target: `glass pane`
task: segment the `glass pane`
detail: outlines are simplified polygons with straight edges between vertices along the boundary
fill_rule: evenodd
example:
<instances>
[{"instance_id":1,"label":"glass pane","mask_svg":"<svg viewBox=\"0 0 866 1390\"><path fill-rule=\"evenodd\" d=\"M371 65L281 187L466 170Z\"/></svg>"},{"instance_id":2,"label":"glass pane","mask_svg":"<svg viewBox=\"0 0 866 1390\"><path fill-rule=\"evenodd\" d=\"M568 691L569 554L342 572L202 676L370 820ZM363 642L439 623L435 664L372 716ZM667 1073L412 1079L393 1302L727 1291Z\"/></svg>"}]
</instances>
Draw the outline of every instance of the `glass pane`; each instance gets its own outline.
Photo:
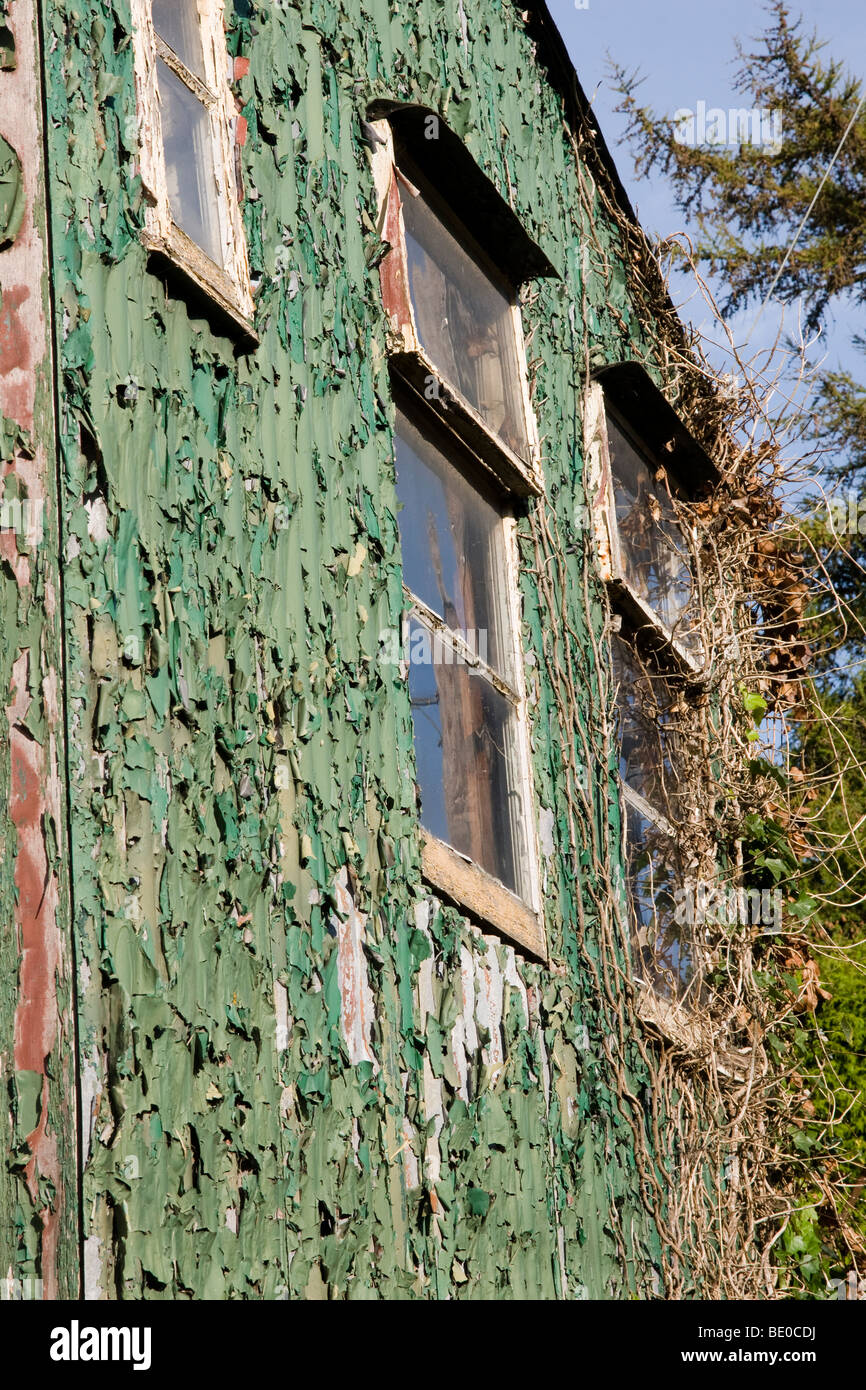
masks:
<instances>
[{"instance_id":1,"label":"glass pane","mask_svg":"<svg viewBox=\"0 0 866 1390\"><path fill-rule=\"evenodd\" d=\"M689 634L686 613L692 599L692 580L687 547L664 482L654 482L648 463L608 414L608 436L614 485L616 519L620 545L620 559L623 573L629 584L685 646L693 646L695 639Z\"/></svg>"},{"instance_id":2,"label":"glass pane","mask_svg":"<svg viewBox=\"0 0 866 1390\"><path fill-rule=\"evenodd\" d=\"M204 77L200 23L196 0L152 0L152 15L154 27L157 33L191 71L200 78Z\"/></svg>"},{"instance_id":3,"label":"glass pane","mask_svg":"<svg viewBox=\"0 0 866 1390\"><path fill-rule=\"evenodd\" d=\"M410 294L420 341L428 357L447 382L458 390L478 412L490 429L520 456L527 456L528 448L511 300L445 227L422 196L415 197L403 187L402 200L407 247Z\"/></svg>"},{"instance_id":4,"label":"glass pane","mask_svg":"<svg viewBox=\"0 0 866 1390\"><path fill-rule=\"evenodd\" d=\"M445 659L445 650L420 623L410 623L409 656L409 681L417 771L421 797L421 822L429 832L469 858L519 896L523 887L521 865L525 863L526 818L520 794L510 786L510 770L514 765L515 714L512 705L474 668Z\"/></svg>"},{"instance_id":5,"label":"glass pane","mask_svg":"<svg viewBox=\"0 0 866 1390\"><path fill-rule=\"evenodd\" d=\"M224 265L217 211L217 192L210 121L207 109L163 61L158 61L158 78L169 201L174 222L218 265Z\"/></svg>"},{"instance_id":6,"label":"glass pane","mask_svg":"<svg viewBox=\"0 0 866 1390\"><path fill-rule=\"evenodd\" d=\"M631 804L626 802L627 824L627 866L633 922L636 976L662 997L671 1000L698 999L700 981L693 925L689 923L683 876L673 842Z\"/></svg>"},{"instance_id":7,"label":"glass pane","mask_svg":"<svg viewBox=\"0 0 866 1390\"><path fill-rule=\"evenodd\" d=\"M396 457L398 498L402 505L398 516L401 538L404 584L507 680L514 662L510 652L502 514L475 489L440 451L400 414L398 418Z\"/></svg>"},{"instance_id":8,"label":"glass pane","mask_svg":"<svg viewBox=\"0 0 866 1390\"><path fill-rule=\"evenodd\" d=\"M650 666L641 663L633 649L619 638L614 637L612 647L620 752L620 775L624 783L640 795L661 813L676 819L679 813L678 800L684 789L681 785L676 754L676 738L669 712L671 693L667 684Z\"/></svg>"}]
</instances>

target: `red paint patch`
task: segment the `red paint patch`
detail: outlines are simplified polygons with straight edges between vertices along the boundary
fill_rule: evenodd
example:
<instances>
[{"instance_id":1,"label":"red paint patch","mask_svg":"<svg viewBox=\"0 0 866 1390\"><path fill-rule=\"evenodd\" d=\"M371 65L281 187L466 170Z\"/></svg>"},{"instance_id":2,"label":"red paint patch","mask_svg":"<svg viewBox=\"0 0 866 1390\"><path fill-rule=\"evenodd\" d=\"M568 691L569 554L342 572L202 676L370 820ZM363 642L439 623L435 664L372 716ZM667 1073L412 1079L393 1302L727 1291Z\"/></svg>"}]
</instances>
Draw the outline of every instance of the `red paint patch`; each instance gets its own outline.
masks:
<instances>
[{"instance_id":1,"label":"red paint patch","mask_svg":"<svg viewBox=\"0 0 866 1390\"><path fill-rule=\"evenodd\" d=\"M12 370L27 370L31 366L30 343L30 336L26 325L19 315L20 308L30 297L30 289L24 285L8 287L4 286L0 311L0 375L8 375Z\"/></svg>"},{"instance_id":2,"label":"red paint patch","mask_svg":"<svg viewBox=\"0 0 866 1390\"><path fill-rule=\"evenodd\" d=\"M54 922L50 918L51 897L48 893L48 865L42 826L47 807L41 791L44 780L43 749L17 728L12 728L10 739L12 782L9 809L16 832L15 882L18 893L18 920L22 953L19 986L19 1004L16 1021L15 1068L43 1072L45 1059L53 1047L56 1035Z\"/></svg>"}]
</instances>

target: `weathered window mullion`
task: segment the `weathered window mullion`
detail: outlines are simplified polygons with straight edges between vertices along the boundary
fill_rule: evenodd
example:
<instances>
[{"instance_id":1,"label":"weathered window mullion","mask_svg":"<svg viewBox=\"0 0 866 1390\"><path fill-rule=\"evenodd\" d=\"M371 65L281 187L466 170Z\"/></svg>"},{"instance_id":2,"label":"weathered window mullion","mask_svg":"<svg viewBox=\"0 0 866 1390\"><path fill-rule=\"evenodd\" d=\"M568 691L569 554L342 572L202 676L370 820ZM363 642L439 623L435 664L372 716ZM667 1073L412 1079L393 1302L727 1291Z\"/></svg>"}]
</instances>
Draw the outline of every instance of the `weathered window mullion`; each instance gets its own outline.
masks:
<instances>
[{"instance_id":1,"label":"weathered window mullion","mask_svg":"<svg viewBox=\"0 0 866 1390\"><path fill-rule=\"evenodd\" d=\"M430 630L434 637L451 651L459 664L475 669L496 689L515 706L520 705L520 697L516 690L492 667L478 653L471 643L450 627L416 595L404 587L404 592L415 616Z\"/></svg>"},{"instance_id":2,"label":"weathered window mullion","mask_svg":"<svg viewBox=\"0 0 866 1390\"><path fill-rule=\"evenodd\" d=\"M156 33L154 37L155 50L157 54L202 104L210 109L217 103L217 96L206 84L203 80L196 76L174 52L172 48Z\"/></svg>"}]
</instances>

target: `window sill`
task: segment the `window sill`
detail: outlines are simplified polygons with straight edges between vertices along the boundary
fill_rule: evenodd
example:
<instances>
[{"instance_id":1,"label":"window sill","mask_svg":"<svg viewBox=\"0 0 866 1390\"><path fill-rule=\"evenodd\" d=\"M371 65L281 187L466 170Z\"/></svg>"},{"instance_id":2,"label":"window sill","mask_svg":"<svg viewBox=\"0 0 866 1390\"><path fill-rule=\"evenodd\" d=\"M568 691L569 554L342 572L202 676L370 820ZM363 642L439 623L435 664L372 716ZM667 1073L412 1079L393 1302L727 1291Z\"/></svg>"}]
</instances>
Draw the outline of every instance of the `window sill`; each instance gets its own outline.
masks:
<instances>
[{"instance_id":1,"label":"window sill","mask_svg":"<svg viewBox=\"0 0 866 1390\"><path fill-rule=\"evenodd\" d=\"M682 1048L694 1057L707 1056L713 1049L713 1035L707 1024L689 1007L677 1002L664 999L646 984L638 982L635 986L636 992L636 1011L641 1021L665 1040Z\"/></svg>"},{"instance_id":2,"label":"window sill","mask_svg":"<svg viewBox=\"0 0 866 1390\"><path fill-rule=\"evenodd\" d=\"M683 644L661 620L653 610L631 587L625 579L615 574L608 582L616 597L615 608L623 614L632 630L649 640L655 639L660 650L673 656L682 674L692 679L706 676L705 664L685 648Z\"/></svg>"},{"instance_id":3,"label":"window sill","mask_svg":"<svg viewBox=\"0 0 866 1390\"><path fill-rule=\"evenodd\" d=\"M427 883L477 919L482 928L494 930L541 961L548 960L543 925L539 915L490 875L437 838L422 830L421 854L423 875Z\"/></svg>"},{"instance_id":4,"label":"window sill","mask_svg":"<svg viewBox=\"0 0 866 1390\"><path fill-rule=\"evenodd\" d=\"M738 1086L747 1080L754 1061L754 1048L720 1050L718 1039L708 1021L687 1006L664 1000L646 985L636 984L636 1013L642 1024L661 1041L674 1046L687 1055L690 1063L699 1066L708 1064L712 1058L714 1071Z\"/></svg>"},{"instance_id":5,"label":"window sill","mask_svg":"<svg viewBox=\"0 0 866 1390\"><path fill-rule=\"evenodd\" d=\"M543 491L543 481L537 457L528 462L522 458L488 426L475 408L442 377L428 357L420 349L391 351L388 361L401 380L412 388L447 427L512 494L522 497L539 496Z\"/></svg>"},{"instance_id":6,"label":"window sill","mask_svg":"<svg viewBox=\"0 0 866 1390\"><path fill-rule=\"evenodd\" d=\"M142 241L149 254L177 272L216 308L221 316L229 320L233 336L239 337L247 348L258 346L259 338L251 321L254 308L251 296L245 294L230 276L213 262L191 239L175 225L167 234L146 230L142 233Z\"/></svg>"}]
</instances>

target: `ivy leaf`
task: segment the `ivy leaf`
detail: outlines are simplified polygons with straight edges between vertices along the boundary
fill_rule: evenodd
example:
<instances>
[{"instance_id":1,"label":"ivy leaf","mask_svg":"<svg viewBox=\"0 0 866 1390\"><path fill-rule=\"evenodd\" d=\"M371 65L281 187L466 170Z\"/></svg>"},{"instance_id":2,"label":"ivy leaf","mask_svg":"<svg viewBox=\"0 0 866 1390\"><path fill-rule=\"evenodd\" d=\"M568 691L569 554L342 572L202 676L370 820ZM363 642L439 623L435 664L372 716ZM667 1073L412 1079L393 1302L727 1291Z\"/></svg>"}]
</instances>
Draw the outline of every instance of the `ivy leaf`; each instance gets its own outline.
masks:
<instances>
[{"instance_id":1,"label":"ivy leaf","mask_svg":"<svg viewBox=\"0 0 866 1390\"><path fill-rule=\"evenodd\" d=\"M760 724L768 708L766 700L756 692L743 691L743 701L746 711L751 714L753 719L756 724Z\"/></svg>"},{"instance_id":2,"label":"ivy leaf","mask_svg":"<svg viewBox=\"0 0 866 1390\"><path fill-rule=\"evenodd\" d=\"M774 857L763 857L763 866L769 870L773 876L774 882L779 882L787 873L788 867L782 859Z\"/></svg>"}]
</instances>

